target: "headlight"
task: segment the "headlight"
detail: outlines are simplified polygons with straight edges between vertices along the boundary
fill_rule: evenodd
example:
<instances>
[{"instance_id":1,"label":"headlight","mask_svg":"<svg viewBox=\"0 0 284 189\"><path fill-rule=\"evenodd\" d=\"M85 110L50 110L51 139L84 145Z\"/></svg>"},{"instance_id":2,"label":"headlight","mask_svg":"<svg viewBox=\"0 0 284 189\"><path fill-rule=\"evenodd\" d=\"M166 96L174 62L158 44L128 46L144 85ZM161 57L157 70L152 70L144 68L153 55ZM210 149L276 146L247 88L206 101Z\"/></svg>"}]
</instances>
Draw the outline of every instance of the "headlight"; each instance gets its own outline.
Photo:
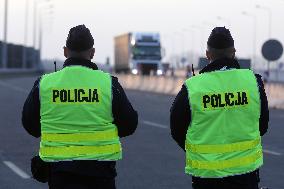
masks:
<instances>
[{"instance_id":1,"label":"headlight","mask_svg":"<svg viewBox=\"0 0 284 189\"><path fill-rule=\"evenodd\" d=\"M138 70L137 69L133 69L132 72L132 74L137 75L138 74Z\"/></svg>"},{"instance_id":2,"label":"headlight","mask_svg":"<svg viewBox=\"0 0 284 189\"><path fill-rule=\"evenodd\" d=\"M162 75L163 74L162 70L157 70L157 75Z\"/></svg>"},{"instance_id":3,"label":"headlight","mask_svg":"<svg viewBox=\"0 0 284 189\"><path fill-rule=\"evenodd\" d=\"M132 38L131 43L132 46L135 46L136 42L134 38Z\"/></svg>"}]
</instances>

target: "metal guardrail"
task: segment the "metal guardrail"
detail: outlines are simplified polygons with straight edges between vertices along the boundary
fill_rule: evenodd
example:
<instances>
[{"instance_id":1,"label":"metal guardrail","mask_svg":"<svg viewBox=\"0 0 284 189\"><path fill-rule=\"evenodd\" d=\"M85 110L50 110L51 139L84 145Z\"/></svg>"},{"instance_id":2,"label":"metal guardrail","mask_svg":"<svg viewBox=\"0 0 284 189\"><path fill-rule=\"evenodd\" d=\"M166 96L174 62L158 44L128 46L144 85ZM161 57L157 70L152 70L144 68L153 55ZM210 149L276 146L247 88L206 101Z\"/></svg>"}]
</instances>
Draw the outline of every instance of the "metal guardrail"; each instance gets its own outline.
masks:
<instances>
[{"instance_id":1,"label":"metal guardrail","mask_svg":"<svg viewBox=\"0 0 284 189\"><path fill-rule=\"evenodd\" d=\"M33 75L39 75L43 73L43 71L36 69L0 69L0 78L5 78L10 77L8 78L15 77L19 77Z\"/></svg>"}]
</instances>

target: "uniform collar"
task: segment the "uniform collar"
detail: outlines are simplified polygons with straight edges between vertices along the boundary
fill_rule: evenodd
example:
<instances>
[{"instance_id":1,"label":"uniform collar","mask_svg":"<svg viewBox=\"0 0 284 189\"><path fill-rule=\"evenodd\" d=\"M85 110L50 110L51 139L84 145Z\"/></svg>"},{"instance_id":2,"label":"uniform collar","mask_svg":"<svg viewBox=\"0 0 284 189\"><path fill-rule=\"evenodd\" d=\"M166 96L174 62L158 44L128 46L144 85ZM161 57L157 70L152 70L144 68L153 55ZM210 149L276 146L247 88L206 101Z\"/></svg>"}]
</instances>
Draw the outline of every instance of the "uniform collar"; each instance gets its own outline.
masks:
<instances>
[{"instance_id":1,"label":"uniform collar","mask_svg":"<svg viewBox=\"0 0 284 189\"><path fill-rule=\"evenodd\" d=\"M236 59L224 58L220 58L222 59L218 59L212 62L202 69L199 73L203 73L215 71L220 70L224 68L229 69L240 69L240 66L237 60Z\"/></svg>"},{"instance_id":2,"label":"uniform collar","mask_svg":"<svg viewBox=\"0 0 284 189\"><path fill-rule=\"evenodd\" d=\"M89 60L84 59L80 58L69 58L67 59L66 59L64 63L63 68L70 66L77 66L77 65L86 67L94 70L98 70L98 69L97 65Z\"/></svg>"}]
</instances>

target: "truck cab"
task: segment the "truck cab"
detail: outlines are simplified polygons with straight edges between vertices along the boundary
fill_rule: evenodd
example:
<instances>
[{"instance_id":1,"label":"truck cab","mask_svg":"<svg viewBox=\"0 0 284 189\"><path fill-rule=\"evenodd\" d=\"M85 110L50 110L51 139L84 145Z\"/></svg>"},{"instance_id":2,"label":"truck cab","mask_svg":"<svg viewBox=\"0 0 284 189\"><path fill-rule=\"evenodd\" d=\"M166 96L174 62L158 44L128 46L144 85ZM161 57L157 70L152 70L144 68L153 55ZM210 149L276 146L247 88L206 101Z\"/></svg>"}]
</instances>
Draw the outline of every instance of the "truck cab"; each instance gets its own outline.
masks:
<instances>
[{"instance_id":1,"label":"truck cab","mask_svg":"<svg viewBox=\"0 0 284 189\"><path fill-rule=\"evenodd\" d=\"M161 48L160 37L158 33L137 33L132 35L131 42L132 54L130 58L131 64L131 70L133 74L135 74L150 75L151 73L155 75L160 75L162 71L161 64Z\"/></svg>"},{"instance_id":2,"label":"truck cab","mask_svg":"<svg viewBox=\"0 0 284 189\"><path fill-rule=\"evenodd\" d=\"M161 48L160 35L157 33L129 33L115 37L115 70L118 72L129 72L136 75L138 74L145 75L151 75L149 74L158 75L162 75L162 71L161 58L162 60L161 52Z\"/></svg>"}]
</instances>

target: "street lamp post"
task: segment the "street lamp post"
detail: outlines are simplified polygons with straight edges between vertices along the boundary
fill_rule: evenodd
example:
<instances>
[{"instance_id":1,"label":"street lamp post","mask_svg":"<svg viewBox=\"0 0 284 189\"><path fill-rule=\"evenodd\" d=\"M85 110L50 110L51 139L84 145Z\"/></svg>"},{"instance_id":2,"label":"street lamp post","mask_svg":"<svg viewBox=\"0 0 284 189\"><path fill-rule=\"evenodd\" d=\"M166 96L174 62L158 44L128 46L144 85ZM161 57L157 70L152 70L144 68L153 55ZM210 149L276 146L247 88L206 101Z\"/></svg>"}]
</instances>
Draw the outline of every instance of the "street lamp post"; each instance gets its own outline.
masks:
<instances>
[{"instance_id":1,"label":"street lamp post","mask_svg":"<svg viewBox=\"0 0 284 189\"><path fill-rule=\"evenodd\" d=\"M256 6L257 9L261 9L267 11L269 17L268 18L268 34L269 38L271 38L272 32L272 12L270 8L259 5L256 5Z\"/></svg>"},{"instance_id":2,"label":"street lamp post","mask_svg":"<svg viewBox=\"0 0 284 189\"><path fill-rule=\"evenodd\" d=\"M34 0L33 7L33 47L35 51L33 53L33 59L32 63L31 68L34 68L36 64L36 63L38 60L36 53L36 47L37 31L37 8L38 4L37 0Z\"/></svg>"},{"instance_id":3,"label":"street lamp post","mask_svg":"<svg viewBox=\"0 0 284 189\"><path fill-rule=\"evenodd\" d=\"M245 11L244 11L241 13L245 16L251 17L252 18L254 23L253 32L253 55L252 59L253 59L252 67L253 69L256 62L256 36L257 30L256 32L257 26L257 21L256 16Z\"/></svg>"},{"instance_id":4,"label":"street lamp post","mask_svg":"<svg viewBox=\"0 0 284 189\"><path fill-rule=\"evenodd\" d=\"M200 35L201 45L202 46L201 48L202 52L205 48L206 49L205 41L204 38L205 34L204 30L205 32L205 27L196 25L191 25L191 28L194 29L199 30L200 31Z\"/></svg>"},{"instance_id":5,"label":"street lamp post","mask_svg":"<svg viewBox=\"0 0 284 189\"><path fill-rule=\"evenodd\" d=\"M40 17L39 21L37 20L38 12L38 8L42 9L41 8L43 7L38 7L44 2L48 2L51 0L34 0L34 4L33 17L34 21L33 19L33 46L36 51L38 45L39 50L39 53L37 57L35 53L33 59L34 59L32 67L35 67L37 61L41 61L41 57L40 59L41 54L42 38L42 25L41 21L42 15L39 15ZM37 46L37 32L39 29L39 36L38 43L39 43ZM40 14L41 14L41 10L40 9ZM38 21L39 23L39 28L38 25Z\"/></svg>"},{"instance_id":6,"label":"street lamp post","mask_svg":"<svg viewBox=\"0 0 284 189\"><path fill-rule=\"evenodd\" d=\"M26 0L25 15L25 24L24 39L24 45L27 45L28 37L28 24L29 10L29 0Z\"/></svg>"},{"instance_id":7,"label":"street lamp post","mask_svg":"<svg viewBox=\"0 0 284 189\"><path fill-rule=\"evenodd\" d=\"M167 57L167 58L173 68L176 62L175 57L176 53L175 42L175 33L165 33L167 34L162 34L162 38L160 39L163 39L163 47L167 48L166 49L165 57Z\"/></svg>"},{"instance_id":8,"label":"street lamp post","mask_svg":"<svg viewBox=\"0 0 284 189\"><path fill-rule=\"evenodd\" d=\"M8 0L5 0L4 3L4 32L2 48L2 68L5 69L7 68L7 34L8 18Z\"/></svg>"},{"instance_id":9,"label":"street lamp post","mask_svg":"<svg viewBox=\"0 0 284 189\"><path fill-rule=\"evenodd\" d=\"M179 32L174 32L175 36L178 36L181 40L181 54L185 53L184 52L184 45L185 47L184 42L184 36L183 32L177 31Z\"/></svg>"},{"instance_id":10,"label":"street lamp post","mask_svg":"<svg viewBox=\"0 0 284 189\"><path fill-rule=\"evenodd\" d=\"M33 46L35 50L36 48L36 41L37 31L36 33L37 25L37 5L38 7L37 2L37 0L34 0L33 9Z\"/></svg>"},{"instance_id":11,"label":"street lamp post","mask_svg":"<svg viewBox=\"0 0 284 189\"><path fill-rule=\"evenodd\" d=\"M179 37L181 40L181 52L180 50L181 54L181 57L183 57L184 49L184 34L181 32L174 32L174 36L177 37ZM176 61L177 67L180 67L180 58L181 60L180 55L177 56L178 61Z\"/></svg>"},{"instance_id":12,"label":"street lamp post","mask_svg":"<svg viewBox=\"0 0 284 189\"><path fill-rule=\"evenodd\" d=\"M37 21L38 13L38 8L40 8L40 5L45 2L50 2L50 0L34 0L33 13L33 46L36 50L37 46L36 44L37 42L37 34L38 28L39 30L37 23L38 25L38 19Z\"/></svg>"},{"instance_id":13,"label":"street lamp post","mask_svg":"<svg viewBox=\"0 0 284 189\"><path fill-rule=\"evenodd\" d=\"M23 52L22 64L22 68L24 68L24 70L27 66L27 53L26 49L28 38L28 24L29 8L29 0L26 0L25 15L25 21L24 36L24 41L23 50L22 54Z\"/></svg>"},{"instance_id":14,"label":"street lamp post","mask_svg":"<svg viewBox=\"0 0 284 189\"><path fill-rule=\"evenodd\" d=\"M204 52L204 48L205 50L206 48L204 37L205 33L204 30L205 32L205 27L200 26L196 25L193 25L189 26L189 29L193 31L199 30L200 42L202 44L197 46L202 48L201 49L200 48L198 53L200 53L200 51L202 52ZM195 52L193 49L192 63L193 63L195 58L199 59L198 58L197 56L196 58L197 52L195 55L196 50ZM193 42L195 45L196 40L195 42L196 37L197 36L193 37Z\"/></svg>"},{"instance_id":15,"label":"street lamp post","mask_svg":"<svg viewBox=\"0 0 284 189\"><path fill-rule=\"evenodd\" d=\"M191 65L193 63L194 59L194 30L190 28L184 28L183 31L185 32L189 32L190 34L191 39L190 41L191 45L190 43L191 58Z\"/></svg>"},{"instance_id":16,"label":"street lamp post","mask_svg":"<svg viewBox=\"0 0 284 189\"><path fill-rule=\"evenodd\" d=\"M40 63L38 68L40 69L42 68L42 64L41 60L42 54L43 43L44 27L43 29L44 19L48 18L45 16L51 16L53 13L53 7L54 9L53 5L49 5L48 7L40 7L39 16L39 45L38 43L39 51L39 63Z\"/></svg>"},{"instance_id":17,"label":"street lamp post","mask_svg":"<svg viewBox=\"0 0 284 189\"><path fill-rule=\"evenodd\" d=\"M216 27L216 24L211 22L206 21L202 22L202 23L205 28L206 32L203 34L206 35L205 37L209 36L212 30L212 29ZM207 46L206 44L206 48L207 50Z\"/></svg>"},{"instance_id":18,"label":"street lamp post","mask_svg":"<svg viewBox=\"0 0 284 189\"><path fill-rule=\"evenodd\" d=\"M268 35L269 39L271 39L272 31L272 12L270 8L259 5L256 5L257 10L258 9L261 9L267 11L269 17L268 20ZM270 71L270 61L267 61L267 77L269 81Z\"/></svg>"},{"instance_id":19,"label":"street lamp post","mask_svg":"<svg viewBox=\"0 0 284 189\"><path fill-rule=\"evenodd\" d=\"M171 56L169 58L171 61L172 67L174 67L175 59L176 50L175 47L175 43L174 34L168 34L168 36L167 34L168 38L171 42L171 46L172 48L171 49L172 53L171 51Z\"/></svg>"}]
</instances>

